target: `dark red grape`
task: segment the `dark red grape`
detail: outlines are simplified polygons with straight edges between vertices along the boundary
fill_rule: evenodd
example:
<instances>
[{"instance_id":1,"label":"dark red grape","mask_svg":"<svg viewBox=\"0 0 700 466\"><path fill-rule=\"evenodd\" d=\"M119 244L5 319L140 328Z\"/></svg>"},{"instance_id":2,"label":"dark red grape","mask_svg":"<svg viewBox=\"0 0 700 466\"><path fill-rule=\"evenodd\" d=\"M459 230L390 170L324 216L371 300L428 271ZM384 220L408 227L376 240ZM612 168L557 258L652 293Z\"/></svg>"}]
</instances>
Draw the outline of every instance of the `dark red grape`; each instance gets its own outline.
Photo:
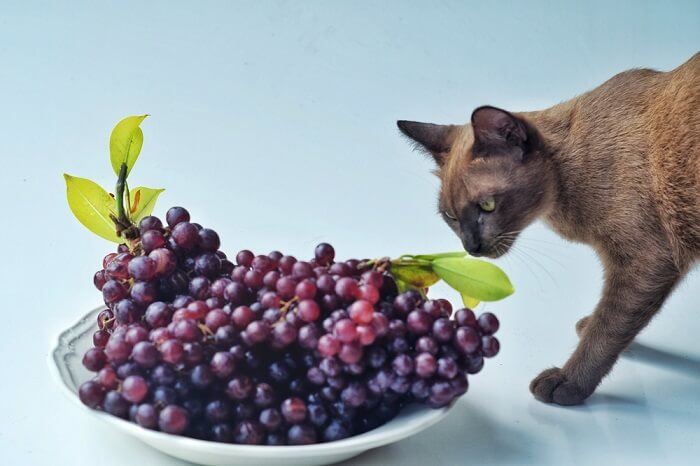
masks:
<instances>
[{"instance_id":1,"label":"dark red grape","mask_svg":"<svg viewBox=\"0 0 700 466\"><path fill-rule=\"evenodd\" d=\"M176 405L168 405L160 412L158 424L160 429L164 432L174 434L180 434L184 432L188 424L188 418L187 411Z\"/></svg>"}]
</instances>

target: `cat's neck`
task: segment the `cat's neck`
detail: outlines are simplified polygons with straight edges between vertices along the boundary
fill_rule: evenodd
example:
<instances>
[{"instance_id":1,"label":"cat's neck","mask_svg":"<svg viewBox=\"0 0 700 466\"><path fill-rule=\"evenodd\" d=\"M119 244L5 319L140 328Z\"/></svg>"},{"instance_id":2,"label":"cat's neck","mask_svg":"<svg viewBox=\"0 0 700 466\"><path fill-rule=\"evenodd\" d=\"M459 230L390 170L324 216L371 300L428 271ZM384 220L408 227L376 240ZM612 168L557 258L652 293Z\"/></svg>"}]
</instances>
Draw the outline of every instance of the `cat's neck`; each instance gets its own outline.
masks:
<instances>
[{"instance_id":1,"label":"cat's neck","mask_svg":"<svg viewBox=\"0 0 700 466\"><path fill-rule=\"evenodd\" d=\"M526 112L521 114L534 124L541 136L544 147L544 155L548 160L548 166L554 180L551 201L542 211L541 218L563 236L568 239L576 241L588 241L588 231L580 227L586 223L582 220L587 218L586 205L582 205L580 201L584 195L582 185L576 174L584 173L583 167L578 166L582 161L577 157L572 157L573 153L577 151L576 146L585 143L577 139L581 133L574 127L580 124L577 118L576 112L577 98L540 111Z\"/></svg>"}]
</instances>

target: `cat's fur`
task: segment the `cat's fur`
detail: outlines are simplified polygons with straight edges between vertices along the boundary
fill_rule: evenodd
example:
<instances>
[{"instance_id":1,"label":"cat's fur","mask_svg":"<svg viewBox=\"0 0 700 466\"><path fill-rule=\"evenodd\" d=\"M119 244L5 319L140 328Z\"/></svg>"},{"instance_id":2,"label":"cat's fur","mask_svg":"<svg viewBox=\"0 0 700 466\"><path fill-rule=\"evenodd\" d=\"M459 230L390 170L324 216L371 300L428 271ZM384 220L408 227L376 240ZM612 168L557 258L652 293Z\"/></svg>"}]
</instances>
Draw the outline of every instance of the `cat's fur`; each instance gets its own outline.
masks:
<instances>
[{"instance_id":1,"label":"cat's fur","mask_svg":"<svg viewBox=\"0 0 700 466\"><path fill-rule=\"evenodd\" d=\"M473 112L470 125L436 125L399 120L399 129L435 158L441 183L439 206L444 218L472 254L497 257L506 252L522 229L540 217L564 238L593 246L603 262L606 277L602 297L593 313L577 322L580 344L563 367L546 369L531 382L530 389L537 399L566 406L585 401L640 330L644 328L691 266L700 259L700 53L670 72L636 69L620 73L590 92L542 111L513 113L491 107L480 107ZM496 211L484 213L478 202L491 196L496 199Z\"/></svg>"}]
</instances>

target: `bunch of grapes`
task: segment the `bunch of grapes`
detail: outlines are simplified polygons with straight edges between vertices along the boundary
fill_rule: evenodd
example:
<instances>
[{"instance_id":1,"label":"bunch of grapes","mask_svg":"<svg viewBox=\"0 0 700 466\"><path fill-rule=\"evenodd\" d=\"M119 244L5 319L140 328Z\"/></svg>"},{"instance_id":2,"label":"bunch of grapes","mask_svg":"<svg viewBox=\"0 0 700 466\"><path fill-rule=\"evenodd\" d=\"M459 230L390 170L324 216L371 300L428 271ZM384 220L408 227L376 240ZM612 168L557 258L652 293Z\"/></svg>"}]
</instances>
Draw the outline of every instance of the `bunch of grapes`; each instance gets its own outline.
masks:
<instances>
[{"instance_id":1,"label":"bunch of grapes","mask_svg":"<svg viewBox=\"0 0 700 466\"><path fill-rule=\"evenodd\" d=\"M333 247L325 243L318 245L312 260L303 261L276 251L258 256L247 250L239 251L233 262L221 251L218 233L190 221L190 214L182 207L173 207L166 213L166 225L151 215L139 223L139 238L103 258L103 268L94 275L94 285L102 292L106 308L98 315L93 347L84 354L83 365L97 375L80 386L79 395L84 404L149 428L214 441L246 444L295 445L338 440L375 428L393 418L407 403L420 402L436 408L446 406L468 390L467 375L481 371L485 358L498 354L498 318L487 312L478 317L467 308L454 311L448 300L427 300L421 293L411 290L400 293L390 271L358 260L336 261Z\"/></svg>"}]
</instances>

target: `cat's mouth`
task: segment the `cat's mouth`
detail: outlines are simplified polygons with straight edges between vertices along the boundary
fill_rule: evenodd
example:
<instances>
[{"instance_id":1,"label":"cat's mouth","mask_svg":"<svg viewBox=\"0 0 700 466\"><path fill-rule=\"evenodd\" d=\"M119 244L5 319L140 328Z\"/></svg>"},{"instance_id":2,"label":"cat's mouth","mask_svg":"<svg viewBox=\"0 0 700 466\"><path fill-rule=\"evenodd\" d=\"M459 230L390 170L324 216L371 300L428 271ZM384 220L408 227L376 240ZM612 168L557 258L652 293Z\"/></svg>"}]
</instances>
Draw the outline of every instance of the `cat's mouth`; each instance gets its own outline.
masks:
<instances>
[{"instance_id":1,"label":"cat's mouth","mask_svg":"<svg viewBox=\"0 0 700 466\"><path fill-rule=\"evenodd\" d=\"M485 257L489 258L494 259L501 257L507 253L510 249L513 244L513 241L497 241L486 248L482 248L480 251L469 253L473 256L480 257Z\"/></svg>"}]
</instances>

